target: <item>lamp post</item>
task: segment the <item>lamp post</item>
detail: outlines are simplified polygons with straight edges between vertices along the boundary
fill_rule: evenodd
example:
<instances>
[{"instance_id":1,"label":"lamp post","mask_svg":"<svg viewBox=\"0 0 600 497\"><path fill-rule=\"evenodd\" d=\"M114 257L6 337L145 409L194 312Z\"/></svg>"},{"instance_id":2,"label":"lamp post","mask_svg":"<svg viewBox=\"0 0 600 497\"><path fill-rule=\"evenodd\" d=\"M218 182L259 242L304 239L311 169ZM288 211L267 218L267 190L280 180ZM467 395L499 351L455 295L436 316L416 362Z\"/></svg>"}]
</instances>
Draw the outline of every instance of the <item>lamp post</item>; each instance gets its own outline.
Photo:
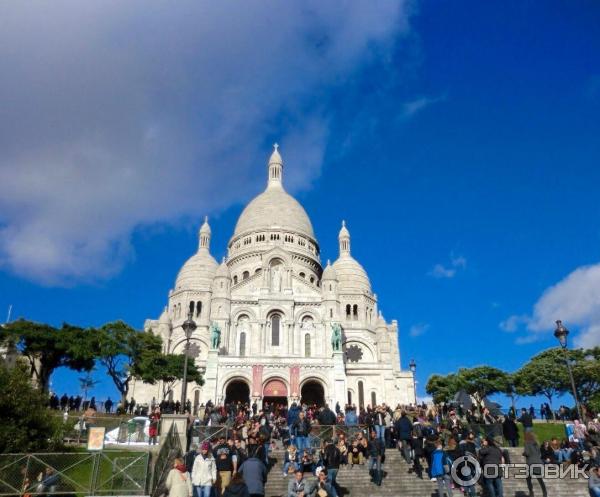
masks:
<instances>
[{"instance_id":1,"label":"lamp post","mask_svg":"<svg viewBox=\"0 0 600 497\"><path fill-rule=\"evenodd\" d=\"M567 350L567 337L570 331L563 325L561 320L556 320L556 328L553 335L557 338L564 353L571 384L572 389L572 393L575 401L577 412L580 420L583 421L582 415L578 398L573 374Z\"/></svg>"},{"instance_id":2,"label":"lamp post","mask_svg":"<svg viewBox=\"0 0 600 497\"><path fill-rule=\"evenodd\" d=\"M193 315L191 310L190 310L186 321L182 325L186 338L183 379L182 389L181 406L185 413L187 387L187 380L188 358L189 354L190 342L191 337L197 326L192 318Z\"/></svg>"},{"instance_id":3,"label":"lamp post","mask_svg":"<svg viewBox=\"0 0 600 497\"><path fill-rule=\"evenodd\" d=\"M415 406L417 403L416 380L416 379L415 375L417 366L415 361L414 358L410 360L409 367L410 370L413 374L413 386L414 396Z\"/></svg>"}]
</instances>

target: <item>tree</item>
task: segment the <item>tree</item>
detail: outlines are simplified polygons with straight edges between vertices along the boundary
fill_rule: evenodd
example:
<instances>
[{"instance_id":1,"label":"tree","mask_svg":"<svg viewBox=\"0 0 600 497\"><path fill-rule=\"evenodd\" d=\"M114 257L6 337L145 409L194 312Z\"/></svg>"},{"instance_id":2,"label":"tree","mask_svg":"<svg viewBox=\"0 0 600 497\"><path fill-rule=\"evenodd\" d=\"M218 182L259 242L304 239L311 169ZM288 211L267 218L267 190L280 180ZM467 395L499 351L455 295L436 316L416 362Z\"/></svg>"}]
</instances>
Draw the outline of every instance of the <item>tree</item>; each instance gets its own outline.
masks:
<instances>
[{"instance_id":1,"label":"tree","mask_svg":"<svg viewBox=\"0 0 600 497\"><path fill-rule=\"evenodd\" d=\"M578 396L581 403L588 404L592 398L600 392L600 347L595 347L591 349L582 349L570 351L570 357L573 363L573 373Z\"/></svg>"},{"instance_id":2,"label":"tree","mask_svg":"<svg viewBox=\"0 0 600 497\"><path fill-rule=\"evenodd\" d=\"M162 381L162 391L163 399L166 398L173 389L175 383L183 379L185 354L163 354L153 363L152 367L148 367L141 379L149 383L153 384L157 381ZM201 372L196 366L190 357L188 361L187 383L194 382L201 386L205 383Z\"/></svg>"},{"instance_id":3,"label":"tree","mask_svg":"<svg viewBox=\"0 0 600 497\"><path fill-rule=\"evenodd\" d=\"M459 389L464 390L474 398L479 411L483 403L483 399L488 396L495 393L506 391L509 379L508 374L500 369L488 366L479 366L467 369L468 368L459 369L456 375L456 382Z\"/></svg>"},{"instance_id":4,"label":"tree","mask_svg":"<svg viewBox=\"0 0 600 497\"><path fill-rule=\"evenodd\" d=\"M570 390L570 385L567 369L565 363L564 351L559 348L552 348L538 354L532 358L515 373L514 378L516 390L520 395L534 396L541 395L545 396L554 415L554 411L552 407L552 399L556 396Z\"/></svg>"},{"instance_id":5,"label":"tree","mask_svg":"<svg viewBox=\"0 0 600 497\"><path fill-rule=\"evenodd\" d=\"M84 404L87 399L87 395L88 391L92 389L95 385L99 383L98 381L93 379L91 372L88 372L86 375L79 378L80 387L84 394L83 397Z\"/></svg>"},{"instance_id":6,"label":"tree","mask_svg":"<svg viewBox=\"0 0 600 497\"><path fill-rule=\"evenodd\" d=\"M33 385L28 374L28 365L21 361L17 361L14 367L8 367L4 364L0 364L0 429L0 453L11 452L15 453L32 452L59 448L62 444L62 422L60 418L49 414L47 407L47 396L44 392Z\"/></svg>"},{"instance_id":7,"label":"tree","mask_svg":"<svg viewBox=\"0 0 600 497\"><path fill-rule=\"evenodd\" d=\"M94 352L93 337L90 331L64 323L60 329L45 324L37 323L21 319L0 327L0 342L8 342L16 348L28 361L30 375L43 391L47 391L52 373L59 367L67 367L79 371L90 371L94 365Z\"/></svg>"},{"instance_id":8,"label":"tree","mask_svg":"<svg viewBox=\"0 0 600 497\"><path fill-rule=\"evenodd\" d=\"M519 395L517 390L515 374L507 373L506 383L503 390L500 390L500 392L506 394L511 400L511 406L516 413L516 400Z\"/></svg>"},{"instance_id":9,"label":"tree","mask_svg":"<svg viewBox=\"0 0 600 497\"><path fill-rule=\"evenodd\" d=\"M433 402L437 404L444 402L445 403L450 402L459 389L458 388L456 382L456 374L450 374L445 376L434 374L429 379L426 386L426 392L433 397Z\"/></svg>"},{"instance_id":10,"label":"tree","mask_svg":"<svg viewBox=\"0 0 600 497\"><path fill-rule=\"evenodd\" d=\"M105 368L121 395L121 399L124 403L127 396L131 379L139 378L149 382L155 380L156 369L155 364L161 356L162 342L161 338L149 332L143 331L137 331L121 320L106 324L97 330L98 349L97 354L98 359Z\"/></svg>"}]
</instances>

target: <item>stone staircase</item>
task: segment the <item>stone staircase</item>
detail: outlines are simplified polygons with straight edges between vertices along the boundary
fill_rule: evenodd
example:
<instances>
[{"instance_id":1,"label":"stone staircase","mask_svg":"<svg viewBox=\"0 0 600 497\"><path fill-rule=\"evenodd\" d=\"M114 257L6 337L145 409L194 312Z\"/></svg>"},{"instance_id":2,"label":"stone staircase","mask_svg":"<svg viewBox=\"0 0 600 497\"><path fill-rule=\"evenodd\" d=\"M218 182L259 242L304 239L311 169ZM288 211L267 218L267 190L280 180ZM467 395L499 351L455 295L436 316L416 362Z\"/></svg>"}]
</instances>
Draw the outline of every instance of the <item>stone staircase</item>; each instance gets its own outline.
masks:
<instances>
[{"instance_id":1,"label":"stone staircase","mask_svg":"<svg viewBox=\"0 0 600 497\"><path fill-rule=\"evenodd\" d=\"M381 488L370 482L367 466L341 467L338 473L337 482L342 491L341 497L437 497L437 482L430 482L425 471L423 480L418 479L413 473L409 473L409 467L403 459L398 451L390 449L386 451L386 461L384 465L384 478ZM286 497L288 483L293 476L283 477L282 472L283 451L279 449L270 454L273 464L269 473L266 489L266 497ZM547 480L545 482L549 497L588 497L587 479L572 480ZM510 477L503 480L504 492L504 497L528 497L527 485L525 479L517 479ZM522 448L510 449L511 463L525 462L522 453ZM541 497L542 493L538 483L533 480L534 496ZM453 495L459 497L463 495L459 488L453 489ZM482 495L482 488L477 484L478 495ZM306 478L314 480L314 476L306 474Z\"/></svg>"}]
</instances>

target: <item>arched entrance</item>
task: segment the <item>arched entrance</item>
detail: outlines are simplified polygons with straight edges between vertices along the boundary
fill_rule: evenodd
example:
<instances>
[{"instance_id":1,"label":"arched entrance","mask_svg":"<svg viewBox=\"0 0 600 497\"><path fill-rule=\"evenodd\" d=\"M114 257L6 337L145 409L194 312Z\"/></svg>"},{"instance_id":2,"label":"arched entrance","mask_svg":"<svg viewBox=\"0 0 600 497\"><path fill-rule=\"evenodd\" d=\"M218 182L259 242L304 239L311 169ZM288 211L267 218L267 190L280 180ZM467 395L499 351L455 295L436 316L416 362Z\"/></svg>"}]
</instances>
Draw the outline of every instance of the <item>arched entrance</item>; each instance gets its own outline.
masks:
<instances>
[{"instance_id":1,"label":"arched entrance","mask_svg":"<svg viewBox=\"0 0 600 497\"><path fill-rule=\"evenodd\" d=\"M226 386L225 404L241 402L244 403L250 403L250 389L248 385L245 381L241 380L233 380Z\"/></svg>"},{"instance_id":2,"label":"arched entrance","mask_svg":"<svg viewBox=\"0 0 600 497\"><path fill-rule=\"evenodd\" d=\"M271 379L264 384L263 391L263 406L267 403L270 405L287 405L287 400L288 392L286 384L282 380L278 379Z\"/></svg>"},{"instance_id":3,"label":"arched entrance","mask_svg":"<svg viewBox=\"0 0 600 497\"><path fill-rule=\"evenodd\" d=\"M301 392L301 403L309 405L316 405L320 407L325 404L325 398L324 389L321 383L315 380L309 380L302 385Z\"/></svg>"}]
</instances>

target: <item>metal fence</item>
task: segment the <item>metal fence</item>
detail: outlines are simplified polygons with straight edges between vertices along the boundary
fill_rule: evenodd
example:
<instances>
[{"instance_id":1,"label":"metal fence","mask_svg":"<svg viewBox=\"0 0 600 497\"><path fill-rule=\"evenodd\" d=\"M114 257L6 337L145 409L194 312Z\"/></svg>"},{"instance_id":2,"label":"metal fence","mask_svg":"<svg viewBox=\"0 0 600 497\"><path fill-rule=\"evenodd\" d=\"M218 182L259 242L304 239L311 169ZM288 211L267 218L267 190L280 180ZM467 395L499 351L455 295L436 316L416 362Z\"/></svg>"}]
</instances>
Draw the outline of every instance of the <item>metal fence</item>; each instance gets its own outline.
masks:
<instances>
[{"instance_id":1,"label":"metal fence","mask_svg":"<svg viewBox=\"0 0 600 497\"><path fill-rule=\"evenodd\" d=\"M79 444L87 442L89 428L98 426L105 427L106 431L105 441L109 444L123 445L146 444L149 442L149 421L147 417L140 416L132 418L130 417L106 416L95 416L91 419L87 419L82 415L68 416L61 416L64 424L64 433L63 437L65 442Z\"/></svg>"},{"instance_id":2,"label":"metal fence","mask_svg":"<svg viewBox=\"0 0 600 497\"><path fill-rule=\"evenodd\" d=\"M167 494L165 483L167 476L173 465L174 459L183 455L183 450L181 444L179 434L176 425L173 423L165 438L156 458L154 462L151 492L153 497L157 497Z\"/></svg>"},{"instance_id":3,"label":"metal fence","mask_svg":"<svg viewBox=\"0 0 600 497\"><path fill-rule=\"evenodd\" d=\"M149 453L129 453L114 451L105 451L94 453L55 453L21 454L0 454L0 496L71 495L83 496L92 495L146 495L148 490Z\"/></svg>"}]
</instances>

